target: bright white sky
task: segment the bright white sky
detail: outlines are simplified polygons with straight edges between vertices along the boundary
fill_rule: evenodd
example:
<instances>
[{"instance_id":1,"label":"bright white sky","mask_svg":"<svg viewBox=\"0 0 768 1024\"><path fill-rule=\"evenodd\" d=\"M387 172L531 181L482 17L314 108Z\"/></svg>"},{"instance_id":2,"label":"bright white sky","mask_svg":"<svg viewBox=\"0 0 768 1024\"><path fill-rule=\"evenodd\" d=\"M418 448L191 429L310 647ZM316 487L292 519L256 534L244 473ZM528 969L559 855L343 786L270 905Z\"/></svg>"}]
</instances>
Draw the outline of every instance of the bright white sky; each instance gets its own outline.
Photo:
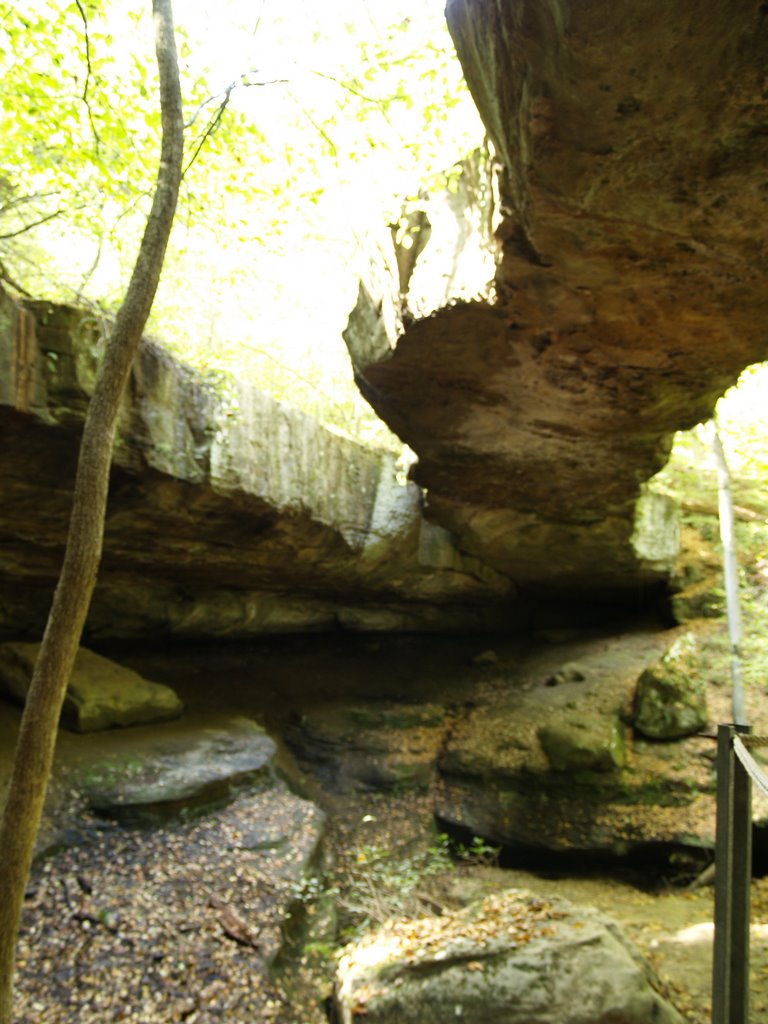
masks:
<instances>
[{"instance_id":1,"label":"bright white sky","mask_svg":"<svg viewBox=\"0 0 768 1024\"><path fill-rule=\"evenodd\" d=\"M212 98L244 74L278 84L234 90L229 105L265 138L239 137L241 149L234 156L224 127L214 145L208 145L184 184L200 203L189 228L182 213L176 220L169 259L153 313L152 330L190 361L207 345L209 367L228 367L292 402L290 373L308 379L318 392L353 391L349 361L340 335L356 297L359 259L364 258L366 233L372 228L385 236L387 223L399 217L403 198L416 195L431 178L450 169L483 141L482 127L464 87L444 20L442 0L174 0L176 22L189 44L180 46L187 83L204 78ZM75 292L87 273L90 299L119 302L142 224L127 221L118 208L107 213L119 227L122 251L104 244L94 271L94 240L78 245L71 232L51 224L44 246L52 258L50 276ZM150 74L153 63L150 0L102 0L86 7L92 32L118 66L118 77L133 80L137 66ZM61 0L17 0L21 8L46 18ZM218 104L214 98L188 133L188 153ZM86 48L69 47L67 55L79 82ZM79 31L81 18L73 0L62 3ZM281 379L269 377L278 364L292 368ZM226 213L226 228L211 211L217 206ZM235 176L240 193L224 188Z\"/></svg>"},{"instance_id":2,"label":"bright white sky","mask_svg":"<svg viewBox=\"0 0 768 1024\"><path fill-rule=\"evenodd\" d=\"M349 374L346 352L340 335L356 296L358 247L371 225L383 227L402 197L416 192L428 161L441 171L449 168L482 140L482 128L468 96L449 126L437 123L431 136L425 136L421 109L397 104L389 122L361 124L340 116L329 130L342 155L359 149L358 159L327 163L318 182L325 190L317 208L306 211L313 223L298 218L261 252L252 254L267 270L250 288L224 287L220 300L210 307L210 330L230 344L234 339L301 369L310 366L319 386L332 390L339 373ZM309 120L334 119L341 87L330 79L344 77L359 61L361 40L373 45L386 42L391 25L409 23L396 35L395 44L419 53L424 39L452 53L443 14L444 0L325 0L321 3L304 0L218 0L214 9L207 0L176 1L176 18L188 33L193 52L187 59L191 71L207 71L213 84L223 87L244 71L256 69L265 80L288 79L284 84L238 90L232 99L270 139L280 140L288 124L306 109L307 141L318 141ZM217 252L217 265L222 277L242 266L243 249L230 243ZM379 149L366 153L368 132L381 133ZM191 289L200 296L205 275ZM415 146L415 156L409 156L408 146ZM431 56L425 53L425 71Z\"/></svg>"},{"instance_id":3,"label":"bright white sky","mask_svg":"<svg viewBox=\"0 0 768 1024\"><path fill-rule=\"evenodd\" d=\"M177 0L174 13L178 23L186 29L191 40L199 40L200 50L189 59L192 67L207 69L224 84L243 71L257 68L267 78L289 77L294 81L306 73L317 72L336 75L341 65L353 63L356 39L384 37L389 26L407 18L413 23L434 25L435 34L439 36L444 24L444 0L323 0L219 0L214 6L208 0Z\"/></svg>"}]
</instances>

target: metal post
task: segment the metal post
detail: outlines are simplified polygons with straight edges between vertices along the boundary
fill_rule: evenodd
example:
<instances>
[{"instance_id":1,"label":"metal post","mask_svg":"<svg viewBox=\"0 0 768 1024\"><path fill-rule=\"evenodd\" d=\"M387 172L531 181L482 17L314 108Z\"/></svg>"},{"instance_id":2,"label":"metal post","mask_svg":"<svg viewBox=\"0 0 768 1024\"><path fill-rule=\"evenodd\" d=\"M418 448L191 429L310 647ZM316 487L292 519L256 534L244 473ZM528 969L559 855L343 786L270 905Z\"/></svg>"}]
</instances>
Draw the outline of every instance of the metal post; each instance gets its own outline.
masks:
<instances>
[{"instance_id":1,"label":"metal post","mask_svg":"<svg viewBox=\"0 0 768 1024\"><path fill-rule=\"evenodd\" d=\"M745 726L720 725L718 729L716 838L715 863L715 927L712 984L712 1024L748 1024L749 982L749 943L752 831L751 802L751 780L733 750L733 738L737 733L746 734L751 730Z\"/></svg>"}]
</instances>

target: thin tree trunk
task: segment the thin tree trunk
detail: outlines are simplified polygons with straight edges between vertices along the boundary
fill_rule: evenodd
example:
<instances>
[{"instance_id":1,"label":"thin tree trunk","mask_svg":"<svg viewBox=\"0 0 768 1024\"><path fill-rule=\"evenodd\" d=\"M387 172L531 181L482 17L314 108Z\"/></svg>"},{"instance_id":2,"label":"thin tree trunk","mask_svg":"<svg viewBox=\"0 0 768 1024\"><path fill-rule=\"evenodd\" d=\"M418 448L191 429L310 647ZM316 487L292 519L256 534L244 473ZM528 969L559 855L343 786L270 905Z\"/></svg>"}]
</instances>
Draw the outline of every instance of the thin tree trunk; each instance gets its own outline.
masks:
<instances>
[{"instance_id":1,"label":"thin tree trunk","mask_svg":"<svg viewBox=\"0 0 768 1024\"><path fill-rule=\"evenodd\" d=\"M741 671L741 654L742 632L739 592L738 571L734 527L734 514L730 475L716 420L710 422L710 441L717 468L718 482L718 497L720 532L723 551L723 566L726 596L726 604L729 635L730 667L732 686L732 709L733 723L737 725L747 725Z\"/></svg>"},{"instance_id":2,"label":"thin tree trunk","mask_svg":"<svg viewBox=\"0 0 768 1024\"><path fill-rule=\"evenodd\" d=\"M84 426L79 457L68 537L62 568L26 702L0 832L0 1024L11 1024L15 949L24 895L52 764L59 717L95 584L101 553L112 450L121 399L156 292L175 213L182 168L183 130L180 88L170 0L153 0L156 54L159 68L162 117L162 146L155 195L129 286L109 337Z\"/></svg>"}]
</instances>

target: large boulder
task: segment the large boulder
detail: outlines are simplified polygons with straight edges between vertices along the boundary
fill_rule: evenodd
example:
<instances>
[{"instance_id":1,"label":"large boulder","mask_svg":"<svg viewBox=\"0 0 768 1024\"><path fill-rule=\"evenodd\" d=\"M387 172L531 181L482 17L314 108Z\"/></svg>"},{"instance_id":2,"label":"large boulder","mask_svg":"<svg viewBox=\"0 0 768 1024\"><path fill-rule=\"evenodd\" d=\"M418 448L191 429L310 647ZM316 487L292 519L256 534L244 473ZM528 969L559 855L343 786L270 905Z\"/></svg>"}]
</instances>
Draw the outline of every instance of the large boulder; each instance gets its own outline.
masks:
<instances>
[{"instance_id":1,"label":"large boulder","mask_svg":"<svg viewBox=\"0 0 768 1024\"><path fill-rule=\"evenodd\" d=\"M234 717L227 721L217 721L216 725L177 735L159 736L127 751L89 762L73 775L73 781L77 789L83 792L90 808L100 814L127 823L152 823L179 815L185 816L230 801L239 791L253 789L256 784L270 781L274 772L275 743L256 722L244 717Z\"/></svg>"},{"instance_id":2,"label":"large boulder","mask_svg":"<svg viewBox=\"0 0 768 1024\"><path fill-rule=\"evenodd\" d=\"M335 996L339 1022L349 1024L361 1016L370 1024L445 1024L459 1020L466 1024L668 1024L682 1024L682 1017L659 992L652 970L614 922L595 911L560 900L544 900L510 890L457 913L388 924L347 949L339 963Z\"/></svg>"},{"instance_id":3,"label":"large boulder","mask_svg":"<svg viewBox=\"0 0 768 1024\"><path fill-rule=\"evenodd\" d=\"M702 676L703 665L695 634L687 633L678 637L658 662L644 670L638 681L635 696L634 726L637 731L648 738L662 740L676 739L697 733L707 724L708 716L706 690Z\"/></svg>"},{"instance_id":4,"label":"large boulder","mask_svg":"<svg viewBox=\"0 0 768 1024\"><path fill-rule=\"evenodd\" d=\"M178 717L183 712L183 703L170 687L146 680L136 672L84 648L79 648L69 682L62 712L62 724L76 732L91 732L116 726L125 726L162 721ZM0 686L12 697L23 704L26 699L40 644L10 642L0 645Z\"/></svg>"}]
</instances>

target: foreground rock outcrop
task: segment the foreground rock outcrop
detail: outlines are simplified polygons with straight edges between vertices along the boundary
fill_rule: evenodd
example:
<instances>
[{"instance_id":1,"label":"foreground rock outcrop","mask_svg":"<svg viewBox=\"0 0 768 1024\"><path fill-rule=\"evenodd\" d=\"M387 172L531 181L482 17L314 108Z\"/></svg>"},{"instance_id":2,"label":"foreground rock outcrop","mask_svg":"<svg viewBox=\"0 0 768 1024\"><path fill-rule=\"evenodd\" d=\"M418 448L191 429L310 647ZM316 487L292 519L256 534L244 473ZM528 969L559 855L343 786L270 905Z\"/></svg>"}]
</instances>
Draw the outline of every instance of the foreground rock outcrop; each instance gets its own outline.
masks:
<instances>
[{"instance_id":1,"label":"foreground rock outcrop","mask_svg":"<svg viewBox=\"0 0 768 1024\"><path fill-rule=\"evenodd\" d=\"M448 532L423 520L419 487L399 482L395 455L370 450L338 436L268 396L234 381L217 389L155 345L145 341L133 370L119 423L101 571L86 631L92 636L178 635L241 636L285 630L471 628L510 620L512 585L505 576L457 548ZM0 635L41 634L59 568L68 519L80 431L99 358L101 339L97 326L80 311L38 302L20 306L0 292Z\"/></svg>"},{"instance_id":2,"label":"foreground rock outcrop","mask_svg":"<svg viewBox=\"0 0 768 1024\"><path fill-rule=\"evenodd\" d=\"M751 3L680 5L593 2L450 0L446 14L460 60L499 163L495 235L499 259L492 288L478 275L471 286L402 307L397 275L377 267L364 282L346 336L364 395L419 456L414 478L429 490L428 516L454 533L461 547L513 577L523 591L638 593L666 576L674 553L663 505L642 507L642 484L664 463L672 434L710 416L715 400L745 366L768 356L768 298L760 272L766 256L768 107L763 81L768 51L764 9ZM663 543L647 545L647 527L653 524Z\"/></svg>"},{"instance_id":3,"label":"foreground rock outcrop","mask_svg":"<svg viewBox=\"0 0 768 1024\"><path fill-rule=\"evenodd\" d=\"M388 924L347 949L338 966L336 1001L340 1024L351 1024L360 1015L373 1024L442 1024L459 1019L467 1024L604 1024L683 1024L680 1015L657 991L653 972L614 922L593 910L576 907L563 900L546 901L511 890L454 914Z\"/></svg>"}]
</instances>

